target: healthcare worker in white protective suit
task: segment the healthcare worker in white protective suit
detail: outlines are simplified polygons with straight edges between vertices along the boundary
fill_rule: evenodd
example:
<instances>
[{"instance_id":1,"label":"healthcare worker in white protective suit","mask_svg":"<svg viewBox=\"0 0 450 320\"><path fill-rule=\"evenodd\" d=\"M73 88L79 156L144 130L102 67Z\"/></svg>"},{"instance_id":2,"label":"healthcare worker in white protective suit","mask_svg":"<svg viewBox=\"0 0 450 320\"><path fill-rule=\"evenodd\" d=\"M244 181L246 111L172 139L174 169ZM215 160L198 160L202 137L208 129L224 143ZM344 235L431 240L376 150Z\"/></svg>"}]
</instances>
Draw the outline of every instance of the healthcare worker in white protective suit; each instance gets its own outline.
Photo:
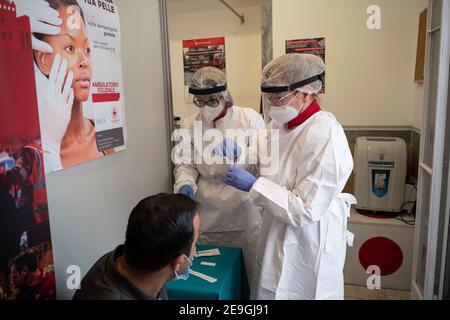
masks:
<instances>
[{"instance_id":1,"label":"healthcare worker in white protective suit","mask_svg":"<svg viewBox=\"0 0 450 320\"><path fill-rule=\"evenodd\" d=\"M353 168L353 160L343 128L332 114L322 110L315 96L321 91L325 68L323 60L315 55L289 54L272 61L263 71L262 91L270 106L270 116L273 121L268 125L268 129L279 129L280 156L278 172L258 179L248 172L239 168L230 169L226 183L248 192L254 203L263 207L262 246L258 260L262 264L257 293L257 299L301 300L306 299L343 299L344 284L343 271L347 244L351 244L352 236L347 230L347 222L350 212L350 205L356 202L353 195L341 194Z\"/></svg>"},{"instance_id":2,"label":"healthcare worker in white protective suit","mask_svg":"<svg viewBox=\"0 0 450 320\"><path fill-rule=\"evenodd\" d=\"M246 157L245 146L238 143L248 143L248 138L236 139L226 138L227 129L255 130L255 134L265 127L265 123L261 115L252 109L233 106L233 100L227 88L226 76L221 70L211 67L201 69L194 74L191 82L189 92L194 95L194 103L199 109L198 113L186 119L182 124L181 129L189 129L190 136L194 137L194 122L201 123L203 132L209 129L219 130L223 136L223 140L218 141L213 153L222 158L222 164L195 163L194 159L202 152L204 147L211 144L211 141L203 142L201 147L197 141L191 145L193 151L188 163L177 164L174 171L175 179L174 192L193 197L201 204L200 216L201 220L199 244L242 248L251 292L256 286L257 277L255 276L256 254L259 240L261 221L260 209L253 205L248 198L248 194L227 185L223 182L229 168L234 167L233 163L245 162L239 166L257 175L258 164L248 164L248 159L240 159ZM226 165L226 158L232 160Z\"/></svg>"}]
</instances>

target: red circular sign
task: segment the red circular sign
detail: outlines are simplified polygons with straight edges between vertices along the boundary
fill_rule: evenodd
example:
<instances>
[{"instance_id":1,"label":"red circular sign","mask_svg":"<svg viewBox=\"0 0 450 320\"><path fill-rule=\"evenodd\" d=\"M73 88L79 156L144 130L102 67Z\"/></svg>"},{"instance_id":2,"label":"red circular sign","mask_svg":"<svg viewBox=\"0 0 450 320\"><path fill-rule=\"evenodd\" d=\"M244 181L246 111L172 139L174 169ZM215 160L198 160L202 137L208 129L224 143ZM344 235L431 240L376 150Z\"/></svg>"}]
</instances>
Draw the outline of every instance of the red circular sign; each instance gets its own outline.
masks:
<instances>
[{"instance_id":1,"label":"red circular sign","mask_svg":"<svg viewBox=\"0 0 450 320\"><path fill-rule=\"evenodd\" d=\"M368 240L360 247L359 256L360 263L366 271L370 266L379 266L382 276L390 275L396 272L401 267L403 260L403 254L399 245L390 239L383 237L376 237Z\"/></svg>"}]
</instances>

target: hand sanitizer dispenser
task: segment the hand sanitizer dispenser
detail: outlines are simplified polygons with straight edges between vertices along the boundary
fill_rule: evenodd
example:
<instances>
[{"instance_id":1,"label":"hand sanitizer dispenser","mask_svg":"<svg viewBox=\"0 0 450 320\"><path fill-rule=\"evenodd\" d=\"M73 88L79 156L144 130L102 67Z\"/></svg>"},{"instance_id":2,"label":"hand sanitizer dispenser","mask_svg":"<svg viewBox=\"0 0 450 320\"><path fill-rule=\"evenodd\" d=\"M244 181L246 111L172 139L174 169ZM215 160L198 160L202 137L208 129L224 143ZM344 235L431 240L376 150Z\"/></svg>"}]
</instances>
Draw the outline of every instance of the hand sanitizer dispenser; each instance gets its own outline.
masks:
<instances>
[{"instance_id":1,"label":"hand sanitizer dispenser","mask_svg":"<svg viewBox=\"0 0 450 320\"><path fill-rule=\"evenodd\" d=\"M390 212L400 212L404 201L404 193L407 170L407 154L405 140L398 138L361 137L356 140L355 159L355 176L354 185L355 195L358 201L356 209L371 211Z\"/></svg>"}]
</instances>

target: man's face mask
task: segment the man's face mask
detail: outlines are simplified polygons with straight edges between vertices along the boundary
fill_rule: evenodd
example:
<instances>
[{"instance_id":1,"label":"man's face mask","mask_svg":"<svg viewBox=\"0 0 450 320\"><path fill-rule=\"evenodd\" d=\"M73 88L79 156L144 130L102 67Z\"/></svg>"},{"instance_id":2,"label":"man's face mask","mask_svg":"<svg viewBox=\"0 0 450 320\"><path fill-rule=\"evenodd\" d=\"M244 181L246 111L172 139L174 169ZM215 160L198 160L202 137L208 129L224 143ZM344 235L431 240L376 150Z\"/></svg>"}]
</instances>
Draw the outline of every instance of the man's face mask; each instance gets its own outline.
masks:
<instances>
[{"instance_id":1,"label":"man's face mask","mask_svg":"<svg viewBox=\"0 0 450 320\"><path fill-rule=\"evenodd\" d=\"M176 279L179 280L186 280L188 279L190 275L189 270L190 272L190 268L192 265L192 261L185 255L182 256L189 262L189 265L179 274L175 271Z\"/></svg>"}]
</instances>

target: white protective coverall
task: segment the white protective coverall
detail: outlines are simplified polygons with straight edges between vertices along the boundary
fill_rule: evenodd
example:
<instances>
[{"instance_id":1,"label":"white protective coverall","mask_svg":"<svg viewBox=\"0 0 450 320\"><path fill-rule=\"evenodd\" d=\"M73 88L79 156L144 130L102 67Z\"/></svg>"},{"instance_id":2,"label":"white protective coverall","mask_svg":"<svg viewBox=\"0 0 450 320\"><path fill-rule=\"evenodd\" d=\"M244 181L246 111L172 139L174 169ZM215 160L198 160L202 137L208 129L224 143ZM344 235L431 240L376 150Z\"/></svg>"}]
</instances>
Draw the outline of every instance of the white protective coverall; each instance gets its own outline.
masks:
<instances>
[{"instance_id":1,"label":"white protective coverall","mask_svg":"<svg viewBox=\"0 0 450 320\"><path fill-rule=\"evenodd\" d=\"M195 200L201 204L200 215L201 223L198 243L202 245L212 245L230 247L238 247L243 249L244 259L251 291L256 287L256 253L259 243L261 220L260 209L253 204L248 198L248 193L240 191L223 183L221 179L225 177L228 169L233 165L230 164L182 164L176 165L174 172L175 178L174 192L177 193L182 186L188 185L193 188L195 195ZM211 124L202 119L201 113L195 114L184 121L181 128L189 130L192 137L194 136L194 121L201 121L203 131L214 128L220 130L225 138L227 129L254 129L258 131L265 127L264 119L253 109L234 106L229 109L225 117ZM257 174L258 164L251 165L239 165L253 174ZM194 152L199 152L196 145L191 157L194 157ZM208 145L212 142L204 142L204 145ZM243 151L245 146L240 146Z\"/></svg>"},{"instance_id":2,"label":"white protective coverall","mask_svg":"<svg viewBox=\"0 0 450 320\"><path fill-rule=\"evenodd\" d=\"M343 272L347 244L353 241L352 234L347 231L347 220L350 214L350 206L357 201L352 195L341 193L353 169L353 160L343 128L331 113L320 111L299 126L289 131L284 127L280 127L273 123L268 124L268 129L280 129L280 163L279 170L276 174L259 178L250 190L250 198L258 205L262 207L262 225L261 246L259 250L258 264L261 272L257 292L257 299L265 300L343 299Z\"/></svg>"}]
</instances>

